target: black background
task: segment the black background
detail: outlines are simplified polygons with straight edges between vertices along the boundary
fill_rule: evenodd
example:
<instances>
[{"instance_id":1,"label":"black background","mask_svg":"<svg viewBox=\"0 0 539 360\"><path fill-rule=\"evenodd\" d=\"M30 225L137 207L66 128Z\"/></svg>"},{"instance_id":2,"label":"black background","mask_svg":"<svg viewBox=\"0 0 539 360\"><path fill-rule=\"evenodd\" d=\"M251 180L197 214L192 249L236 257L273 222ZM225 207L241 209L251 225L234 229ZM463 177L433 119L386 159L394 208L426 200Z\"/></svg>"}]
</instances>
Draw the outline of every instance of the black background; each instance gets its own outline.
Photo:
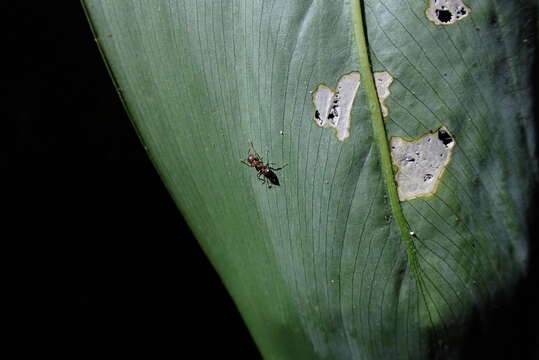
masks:
<instances>
[{"instance_id":1,"label":"black background","mask_svg":"<svg viewBox=\"0 0 539 360\"><path fill-rule=\"evenodd\" d=\"M52 254L44 264L61 278L58 293L64 294L66 306L77 307L75 321L82 354L103 343L122 342L121 338L129 338L130 351L144 348L152 352L163 351L179 355L195 352L198 359L212 356L253 359L260 357L240 316L218 277L193 237L148 159L122 107L96 46L79 1L55 2L39 1L26 5L22 2L7 6L3 14L11 20L4 35L11 47L4 56L14 62L6 74L8 119L15 122L15 156L4 161L16 175L20 216L27 221L19 229L21 237L35 254ZM486 329L479 325L471 331L468 347L471 359L477 355L503 359L531 359L538 354L537 301L538 266L536 241L532 241L530 273L518 286L516 299L491 307L492 321ZM31 297L38 307L49 297L39 292ZM532 226L536 213L537 195L529 215ZM35 276L40 281L52 281L37 270ZM533 225L531 239L538 239Z\"/></svg>"}]
</instances>

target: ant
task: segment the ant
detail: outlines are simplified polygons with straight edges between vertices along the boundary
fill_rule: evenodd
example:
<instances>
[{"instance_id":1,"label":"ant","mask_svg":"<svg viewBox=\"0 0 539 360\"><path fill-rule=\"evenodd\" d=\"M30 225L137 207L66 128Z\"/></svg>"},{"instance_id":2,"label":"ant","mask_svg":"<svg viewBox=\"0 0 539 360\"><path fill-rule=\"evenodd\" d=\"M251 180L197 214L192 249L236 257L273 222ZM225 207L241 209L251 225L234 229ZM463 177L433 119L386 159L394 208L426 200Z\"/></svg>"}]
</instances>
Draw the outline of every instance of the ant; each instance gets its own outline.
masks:
<instances>
[{"instance_id":1,"label":"ant","mask_svg":"<svg viewBox=\"0 0 539 360\"><path fill-rule=\"evenodd\" d=\"M274 172L280 170L288 165L288 163L284 163L279 167L273 167L270 165L278 165L275 163L264 163L262 158L256 151L251 141L248 155L247 159L240 159L240 161L249 166L254 168L258 171L257 178L269 186L270 188L272 184L280 186L278 178Z\"/></svg>"}]
</instances>

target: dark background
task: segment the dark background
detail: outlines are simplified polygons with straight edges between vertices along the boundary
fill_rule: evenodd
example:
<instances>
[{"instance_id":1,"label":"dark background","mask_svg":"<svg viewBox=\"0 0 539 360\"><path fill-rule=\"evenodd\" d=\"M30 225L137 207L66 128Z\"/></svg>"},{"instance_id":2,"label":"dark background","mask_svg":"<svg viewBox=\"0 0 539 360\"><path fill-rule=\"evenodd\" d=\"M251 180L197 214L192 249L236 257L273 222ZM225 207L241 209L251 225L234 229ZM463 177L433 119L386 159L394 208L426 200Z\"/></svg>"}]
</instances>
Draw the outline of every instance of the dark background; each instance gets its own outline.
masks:
<instances>
[{"instance_id":1,"label":"dark background","mask_svg":"<svg viewBox=\"0 0 539 360\"><path fill-rule=\"evenodd\" d=\"M54 302L77 308L73 316L82 354L104 343L122 342L121 338L129 338L130 351L144 348L154 354L164 351L179 355L195 352L198 358L219 357L255 359L260 357L240 316L218 277L193 237L148 159L122 107L99 53L79 1L41 2L5 6L4 13L9 20L6 43L15 46L3 56L14 62L6 77L8 95L9 121L15 120L15 157L4 160L15 175L20 216L27 221L19 229L23 243L39 258L41 253L47 257L34 275L40 282L55 282L46 276L61 278L57 293L66 295ZM538 355L537 302L538 267L536 242L532 240L530 273L519 285L515 299L501 301L490 309L491 321L487 327L478 325L472 329L467 347L468 357L487 356L497 359L531 359ZM39 307L46 302L47 295L37 292L30 301ZM534 222L538 200L535 194L529 222ZM47 273L52 268L55 275L39 275L41 269ZM538 239L533 225L531 239ZM34 240L25 242L25 236Z\"/></svg>"},{"instance_id":2,"label":"dark background","mask_svg":"<svg viewBox=\"0 0 539 360\"><path fill-rule=\"evenodd\" d=\"M156 345L151 354L169 350L175 356L195 352L196 358L221 357L255 359L260 357L244 323L219 278L195 240L145 153L115 91L95 43L79 1L13 2L2 11L10 21L7 34L8 43L14 46L3 55L14 64L7 67L8 100L4 106L10 109L10 120L15 122L15 157L9 160L10 169L16 171L15 182L19 192L18 207L25 222L19 226L17 240L25 243L22 250L33 253L40 263L31 274L36 282L45 283L46 290L31 289L30 301L37 307L50 302L48 294L54 286L58 294L67 294L65 299L52 301L54 306L66 299L66 306L78 306L74 330L82 354L106 343L117 343L128 338L128 353Z\"/></svg>"}]
</instances>

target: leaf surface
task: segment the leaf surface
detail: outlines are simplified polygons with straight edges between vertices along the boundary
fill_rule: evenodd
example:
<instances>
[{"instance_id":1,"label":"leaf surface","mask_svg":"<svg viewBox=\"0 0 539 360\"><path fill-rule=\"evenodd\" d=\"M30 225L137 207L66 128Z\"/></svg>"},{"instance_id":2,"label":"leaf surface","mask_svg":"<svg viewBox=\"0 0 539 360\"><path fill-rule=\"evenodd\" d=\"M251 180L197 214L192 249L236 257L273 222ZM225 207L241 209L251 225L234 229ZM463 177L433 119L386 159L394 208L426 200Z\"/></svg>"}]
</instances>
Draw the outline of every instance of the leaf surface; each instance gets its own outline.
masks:
<instances>
[{"instance_id":1,"label":"leaf surface","mask_svg":"<svg viewBox=\"0 0 539 360\"><path fill-rule=\"evenodd\" d=\"M464 1L471 13L452 25L436 25L425 16L428 1L406 0L331 1L251 0L219 1L135 1L85 0L84 5L119 92L146 149L166 185L231 294L263 355L269 359L414 359L457 356L459 342L475 309L482 309L501 292L510 291L526 266L526 212L531 184L536 172L533 161L533 122L529 84L533 50L534 8L526 1ZM444 126L456 141L451 158L433 195L399 202L390 155L389 138L417 139ZM337 82L343 75L359 70L362 79L351 109L350 136L341 142L332 129L316 126L313 93L321 83L337 91ZM276 172L281 186L266 187L257 178L257 172L239 161L247 157L251 140L265 162L288 162L288 166ZM386 71L394 78L386 102L388 117L382 116L372 73Z\"/></svg>"}]
</instances>

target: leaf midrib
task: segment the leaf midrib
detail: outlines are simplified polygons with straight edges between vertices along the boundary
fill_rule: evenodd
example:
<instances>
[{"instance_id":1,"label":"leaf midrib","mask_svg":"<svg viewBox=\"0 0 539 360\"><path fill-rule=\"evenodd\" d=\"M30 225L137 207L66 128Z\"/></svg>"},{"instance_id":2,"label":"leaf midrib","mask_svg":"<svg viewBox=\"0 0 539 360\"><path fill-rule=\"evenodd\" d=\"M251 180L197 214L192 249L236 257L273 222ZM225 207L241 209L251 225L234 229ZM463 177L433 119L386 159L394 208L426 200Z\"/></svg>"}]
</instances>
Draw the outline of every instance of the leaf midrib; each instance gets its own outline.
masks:
<instances>
[{"instance_id":1,"label":"leaf midrib","mask_svg":"<svg viewBox=\"0 0 539 360\"><path fill-rule=\"evenodd\" d=\"M359 70L361 78L361 86L366 95L370 114L373 131L373 137L379 151L382 173L393 216L399 228L402 242L406 250L408 261L415 273L419 273L419 265L417 261L416 250L413 241L413 234L402 210L396 187L388 142L377 93L369 57L364 24L361 6L362 0L351 0L352 12L352 23L359 60Z\"/></svg>"}]
</instances>

